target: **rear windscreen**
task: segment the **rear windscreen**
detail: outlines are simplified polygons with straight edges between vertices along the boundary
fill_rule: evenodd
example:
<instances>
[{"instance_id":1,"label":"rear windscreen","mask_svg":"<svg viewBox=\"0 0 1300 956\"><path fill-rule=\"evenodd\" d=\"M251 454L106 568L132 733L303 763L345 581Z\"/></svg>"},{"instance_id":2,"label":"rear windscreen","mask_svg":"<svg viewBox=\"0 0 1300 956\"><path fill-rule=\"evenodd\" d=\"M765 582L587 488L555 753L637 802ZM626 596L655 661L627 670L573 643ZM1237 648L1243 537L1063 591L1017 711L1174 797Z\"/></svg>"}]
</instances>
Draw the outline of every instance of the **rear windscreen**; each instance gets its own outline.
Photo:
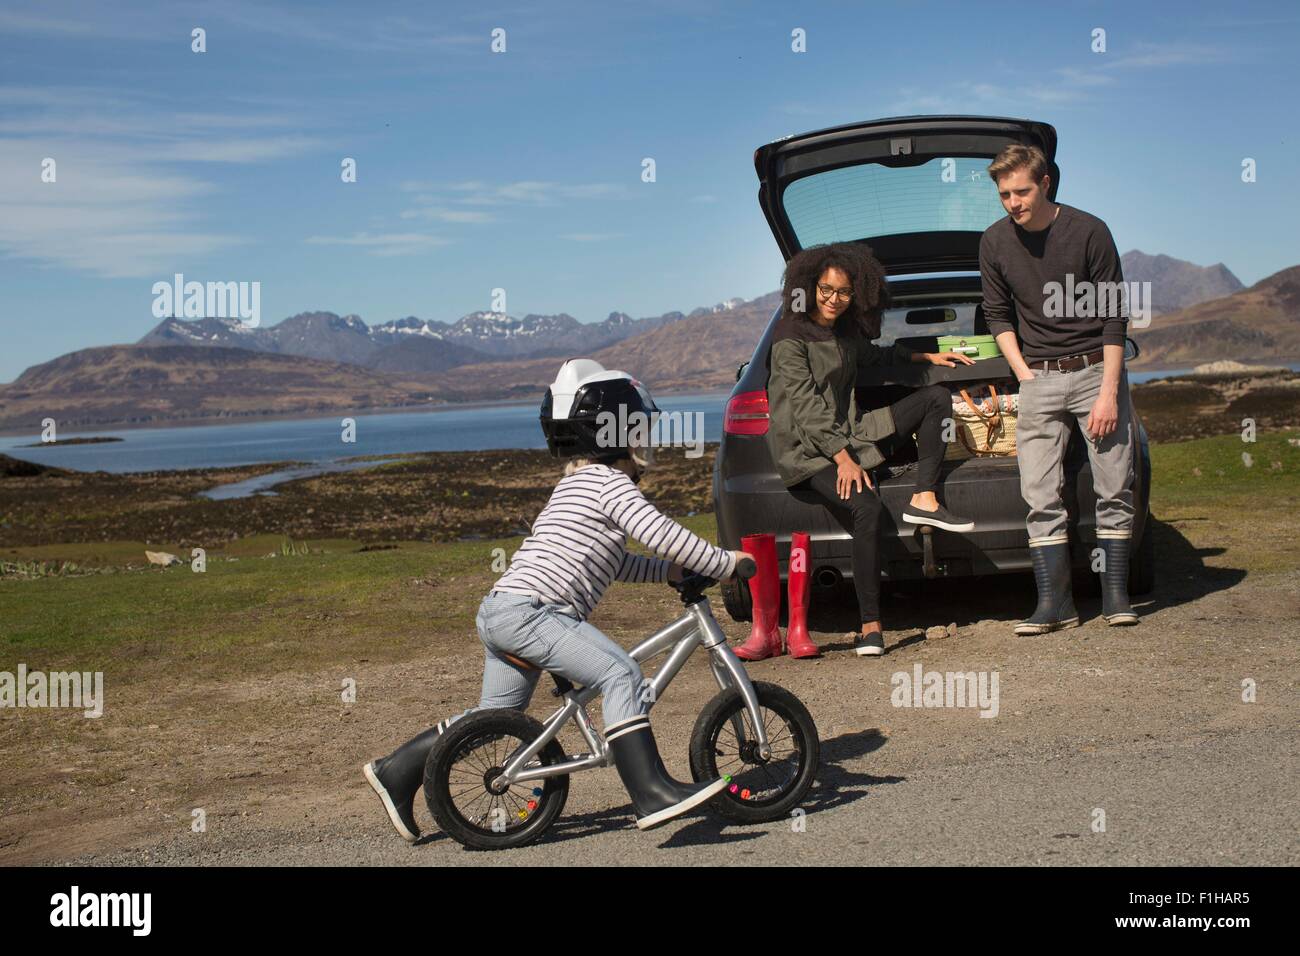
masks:
<instances>
[{"instance_id":1,"label":"rear windscreen","mask_svg":"<svg viewBox=\"0 0 1300 956\"><path fill-rule=\"evenodd\" d=\"M973 335L976 304L968 302L958 302L928 301L888 310L882 313L881 335L876 341L877 345L886 346L898 341L922 337L954 335ZM951 321L909 325L906 321L907 313L915 309L950 309L955 316ZM910 347L917 348L918 344L905 342Z\"/></svg>"},{"instance_id":2,"label":"rear windscreen","mask_svg":"<svg viewBox=\"0 0 1300 956\"><path fill-rule=\"evenodd\" d=\"M783 206L801 247L887 235L942 231L982 231L1005 214L994 185L986 171L991 158L935 158L919 166L891 168L875 164L851 166L820 173L794 181L783 192Z\"/></svg>"}]
</instances>

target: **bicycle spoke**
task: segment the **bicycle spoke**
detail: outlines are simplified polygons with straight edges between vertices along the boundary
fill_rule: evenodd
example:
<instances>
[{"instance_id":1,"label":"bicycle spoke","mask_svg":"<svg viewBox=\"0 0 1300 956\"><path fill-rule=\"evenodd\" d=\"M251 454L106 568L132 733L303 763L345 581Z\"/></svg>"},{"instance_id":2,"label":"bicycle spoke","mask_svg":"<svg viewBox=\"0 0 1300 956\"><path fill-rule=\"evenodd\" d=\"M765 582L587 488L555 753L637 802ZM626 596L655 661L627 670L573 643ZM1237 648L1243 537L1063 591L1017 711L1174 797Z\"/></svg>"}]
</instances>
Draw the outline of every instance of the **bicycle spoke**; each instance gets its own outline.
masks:
<instances>
[{"instance_id":1,"label":"bicycle spoke","mask_svg":"<svg viewBox=\"0 0 1300 956\"><path fill-rule=\"evenodd\" d=\"M475 768L481 777L489 769L488 765L483 763L484 755L480 752L479 745L482 741L473 741L474 746L469 749L465 756L465 762L469 764Z\"/></svg>"},{"instance_id":2,"label":"bicycle spoke","mask_svg":"<svg viewBox=\"0 0 1300 956\"><path fill-rule=\"evenodd\" d=\"M779 749L783 748L789 750L794 750L794 737L788 734L784 734L778 737L768 737L767 742L768 747L772 747L772 753L776 753Z\"/></svg>"},{"instance_id":3,"label":"bicycle spoke","mask_svg":"<svg viewBox=\"0 0 1300 956\"><path fill-rule=\"evenodd\" d=\"M760 766L765 776L770 780L774 780L772 772L767 764L761 764ZM775 789L780 789L780 781L777 779Z\"/></svg>"},{"instance_id":4,"label":"bicycle spoke","mask_svg":"<svg viewBox=\"0 0 1300 956\"><path fill-rule=\"evenodd\" d=\"M518 825L524 821L518 817L518 811L524 807L508 789L503 796L510 801L515 810L509 815L512 825Z\"/></svg>"},{"instance_id":5,"label":"bicycle spoke","mask_svg":"<svg viewBox=\"0 0 1300 956\"><path fill-rule=\"evenodd\" d=\"M483 776L489 771L493 764L487 752L486 747L475 752L478 761L476 767L480 776Z\"/></svg>"},{"instance_id":6,"label":"bicycle spoke","mask_svg":"<svg viewBox=\"0 0 1300 956\"><path fill-rule=\"evenodd\" d=\"M719 771L719 775L732 775L733 777L742 772L745 765L742 760L736 758L725 764L718 765L715 761ZM733 773L728 768L739 764L740 768Z\"/></svg>"},{"instance_id":7,"label":"bicycle spoke","mask_svg":"<svg viewBox=\"0 0 1300 956\"><path fill-rule=\"evenodd\" d=\"M478 797L473 800L462 810L457 806L457 810L464 819L469 820L476 809L485 797L491 797L490 791L484 790Z\"/></svg>"},{"instance_id":8,"label":"bicycle spoke","mask_svg":"<svg viewBox=\"0 0 1300 956\"><path fill-rule=\"evenodd\" d=\"M719 715L710 738L710 766L721 776L730 777L729 798L743 804L773 804L792 793L805 766L806 746L796 719L777 708L760 703L756 716L738 699L727 711ZM767 744L768 756L764 760L756 753L760 738Z\"/></svg>"},{"instance_id":9,"label":"bicycle spoke","mask_svg":"<svg viewBox=\"0 0 1300 956\"><path fill-rule=\"evenodd\" d=\"M788 724L783 724L775 736L769 734L768 739L769 744L773 745L782 739L782 737L788 737L793 738L793 734Z\"/></svg>"}]
</instances>

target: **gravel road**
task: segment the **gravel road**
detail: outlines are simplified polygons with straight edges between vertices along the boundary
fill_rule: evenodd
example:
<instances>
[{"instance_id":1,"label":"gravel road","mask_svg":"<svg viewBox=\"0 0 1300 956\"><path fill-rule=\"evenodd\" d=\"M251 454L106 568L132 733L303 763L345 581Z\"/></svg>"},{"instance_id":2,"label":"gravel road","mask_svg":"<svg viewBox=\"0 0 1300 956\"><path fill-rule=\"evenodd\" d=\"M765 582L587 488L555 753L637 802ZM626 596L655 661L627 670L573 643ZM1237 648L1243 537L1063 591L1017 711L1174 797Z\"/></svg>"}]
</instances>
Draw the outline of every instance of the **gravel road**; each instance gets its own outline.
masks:
<instances>
[{"instance_id":1,"label":"gravel road","mask_svg":"<svg viewBox=\"0 0 1300 956\"><path fill-rule=\"evenodd\" d=\"M1297 698L1300 571L1248 576L1228 568L1202 567L1194 574L1169 573L1154 599L1137 603L1144 619L1136 629L1106 628L1095 599L1080 599L1084 627L1039 638L1014 638L1008 624L1032 602L1032 582L1013 578L994 593L976 581L948 590L945 606L961 608L954 637L925 640L935 602L924 586L897 592L886 606L890 652L877 661L855 657L833 619L814 635L828 652L817 662L782 659L750 665L752 676L784 685L803 699L819 724L824 764L800 820L746 828L700 814L646 834L635 830L613 769L575 775L566 812L541 844L505 853L467 852L436 830L413 848L396 838L359 772L360 765L423 727L423 713L453 713L476 693L480 658L463 636L400 666L357 664L359 702L340 708L337 673L276 676L225 687L142 688L117 704L117 735L108 756L124 767L112 782L73 789L63 802L27 808L7 799L0 862L61 864L409 865L622 864L1184 864L1297 865L1300 763ZM903 708L891 703L894 677L919 665L925 670L998 673L998 716L984 719L975 708ZM703 658L697 654L653 712L669 769L685 777L686 741L695 716L714 690ZM629 645L649 620L669 620L674 598L656 589L602 606L595 623ZM191 832L191 808L207 813L207 832ZM544 715L553 701L539 693L533 713ZM731 637L746 633L718 610ZM433 827L421 800L416 806L426 830Z\"/></svg>"}]
</instances>

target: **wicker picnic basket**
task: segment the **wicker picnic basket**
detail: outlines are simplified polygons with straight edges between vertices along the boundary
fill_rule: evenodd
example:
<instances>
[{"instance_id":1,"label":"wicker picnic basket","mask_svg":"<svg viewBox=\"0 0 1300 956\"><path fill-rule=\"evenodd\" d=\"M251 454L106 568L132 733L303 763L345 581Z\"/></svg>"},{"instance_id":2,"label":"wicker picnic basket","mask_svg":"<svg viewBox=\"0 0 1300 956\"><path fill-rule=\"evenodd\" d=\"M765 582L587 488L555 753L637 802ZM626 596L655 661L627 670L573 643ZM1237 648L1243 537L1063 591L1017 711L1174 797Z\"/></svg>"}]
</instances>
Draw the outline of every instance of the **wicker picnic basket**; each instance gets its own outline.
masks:
<instances>
[{"instance_id":1,"label":"wicker picnic basket","mask_svg":"<svg viewBox=\"0 0 1300 956\"><path fill-rule=\"evenodd\" d=\"M987 386L989 396L976 401L965 388L959 390L960 401L954 398L952 415L955 426L955 439L948 444L944 460L957 460L975 457L1016 457L1016 427L1018 408L1018 396L999 393L993 384Z\"/></svg>"}]
</instances>

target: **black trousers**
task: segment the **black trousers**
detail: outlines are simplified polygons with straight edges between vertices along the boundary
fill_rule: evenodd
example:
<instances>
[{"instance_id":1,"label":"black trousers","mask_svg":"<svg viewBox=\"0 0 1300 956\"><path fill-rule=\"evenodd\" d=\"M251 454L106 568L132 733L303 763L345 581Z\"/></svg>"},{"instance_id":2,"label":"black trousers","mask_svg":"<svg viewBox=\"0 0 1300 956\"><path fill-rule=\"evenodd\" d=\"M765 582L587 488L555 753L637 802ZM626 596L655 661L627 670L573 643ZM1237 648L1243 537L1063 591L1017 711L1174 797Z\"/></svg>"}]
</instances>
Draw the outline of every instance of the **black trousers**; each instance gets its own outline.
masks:
<instances>
[{"instance_id":1,"label":"black trousers","mask_svg":"<svg viewBox=\"0 0 1300 956\"><path fill-rule=\"evenodd\" d=\"M851 486L848 500L840 498L836 488L838 465L832 464L792 487L791 491L811 491L837 515L850 519L852 531L852 565L855 589L861 622L880 621L879 534L880 518L883 508L877 487L871 490ZM935 491L940 466L946 447L942 437L943 420L952 416L951 393L940 384L913 391L890 407L895 424L895 434L904 436L917 435L918 462L915 492Z\"/></svg>"}]
</instances>

